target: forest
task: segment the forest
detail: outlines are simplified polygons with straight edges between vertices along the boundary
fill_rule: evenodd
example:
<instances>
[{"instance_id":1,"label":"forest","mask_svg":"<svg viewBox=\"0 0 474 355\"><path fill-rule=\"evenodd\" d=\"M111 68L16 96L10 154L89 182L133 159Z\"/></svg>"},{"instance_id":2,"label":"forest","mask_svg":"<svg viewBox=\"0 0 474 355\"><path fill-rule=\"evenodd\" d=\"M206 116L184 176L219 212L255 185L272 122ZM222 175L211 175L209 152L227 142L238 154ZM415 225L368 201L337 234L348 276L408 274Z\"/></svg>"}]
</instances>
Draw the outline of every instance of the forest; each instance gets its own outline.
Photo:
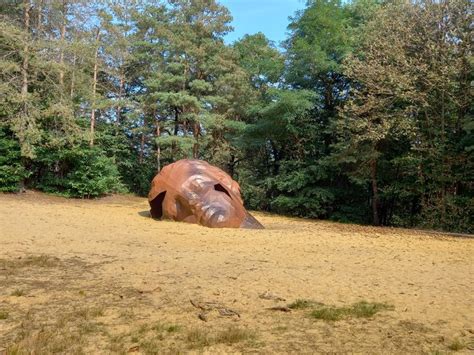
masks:
<instances>
[{"instance_id":1,"label":"forest","mask_svg":"<svg viewBox=\"0 0 474 355\"><path fill-rule=\"evenodd\" d=\"M76 0L1 0L0 11L0 192L15 192L30 188L69 197L92 198L112 193L133 193L146 197L152 177L165 165L184 158L203 159L225 170L241 185L244 200L250 209L292 216L376 225L423 228L470 233L474 233L474 130L473 107L472 6L470 0L308 0L304 9L290 16L287 38L283 43L273 43L261 33L249 34L228 45L223 39L231 30L232 14L216 0L118 0L98 1Z\"/></svg>"}]
</instances>

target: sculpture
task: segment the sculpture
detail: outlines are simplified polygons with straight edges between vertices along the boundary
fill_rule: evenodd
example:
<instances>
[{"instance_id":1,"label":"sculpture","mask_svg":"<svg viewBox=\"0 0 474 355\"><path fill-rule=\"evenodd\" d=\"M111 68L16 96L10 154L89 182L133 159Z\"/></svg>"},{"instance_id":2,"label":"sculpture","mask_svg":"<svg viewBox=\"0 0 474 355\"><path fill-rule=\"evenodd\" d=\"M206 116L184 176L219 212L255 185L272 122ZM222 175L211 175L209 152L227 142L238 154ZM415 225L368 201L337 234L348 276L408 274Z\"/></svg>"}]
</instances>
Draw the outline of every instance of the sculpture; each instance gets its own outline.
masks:
<instances>
[{"instance_id":1,"label":"sculpture","mask_svg":"<svg viewBox=\"0 0 474 355\"><path fill-rule=\"evenodd\" d=\"M155 177L152 182L151 189L148 196L148 200L151 207L151 216L156 219L168 219L198 224L213 228L243 228L260 229L264 228L255 218L245 210L241 196L239 184L226 173L220 169L204 161L196 160L180 160L163 168Z\"/></svg>"}]
</instances>

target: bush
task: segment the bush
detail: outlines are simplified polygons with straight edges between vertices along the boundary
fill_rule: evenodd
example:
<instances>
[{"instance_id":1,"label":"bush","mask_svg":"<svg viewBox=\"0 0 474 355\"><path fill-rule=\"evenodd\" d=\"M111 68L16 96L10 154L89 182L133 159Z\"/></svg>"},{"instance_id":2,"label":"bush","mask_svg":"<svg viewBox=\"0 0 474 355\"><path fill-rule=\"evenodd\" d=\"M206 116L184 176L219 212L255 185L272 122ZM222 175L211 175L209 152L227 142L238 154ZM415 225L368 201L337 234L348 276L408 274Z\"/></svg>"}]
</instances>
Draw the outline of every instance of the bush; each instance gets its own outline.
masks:
<instances>
[{"instance_id":1,"label":"bush","mask_svg":"<svg viewBox=\"0 0 474 355\"><path fill-rule=\"evenodd\" d=\"M105 156L99 148L81 147L74 148L55 150L47 149L43 150L39 153L38 160L40 163L37 169L39 177L37 187L47 192L58 193L70 197L84 197L88 198L102 196L108 193L119 192L124 192L125 190L120 180L120 175L113 159Z\"/></svg>"},{"instance_id":2,"label":"bush","mask_svg":"<svg viewBox=\"0 0 474 355\"><path fill-rule=\"evenodd\" d=\"M95 197L103 195L107 193L116 192L120 192L124 190L120 180L119 173L112 159L101 155L90 154L90 151L78 157L78 164L75 170L71 171L66 177L66 183L65 185L69 195L83 197Z\"/></svg>"},{"instance_id":3,"label":"bush","mask_svg":"<svg viewBox=\"0 0 474 355\"><path fill-rule=\"evenodd\" d=\"M421 222L419 223L421 227L426 228L465 233L474 233L474 197L470 196L463 196L447 195L444 199L438 198L434 198L424 203Z\"/></svg>"},{"instance_id":4,"label":"bush","mask_svg":"<svg viewBox=\"0 0 474 355\"><path fill-rule=\"evenodd\" d=\"M326 178L324 169L320 166L316 165L288 162L282 163L279 174L272 178L267 179L267 185L272 192L271 209L278 213L287 214L300 217L319 218L327 218L331 211L335 198L330 188L326 187L323 180Z\"/></svg>"},{"instance_id":5,"label":"bush","mask_svg":"<svg viewBox=\"0 0 474 355\"><path fill-rule=\"evenodd\" d=\"M20 190L21 184L22 181L30 175L21 163L20 147L18 141L7 134L5 130L0 128L0 192L16 192Z\"/></svg>"}]
</instances>

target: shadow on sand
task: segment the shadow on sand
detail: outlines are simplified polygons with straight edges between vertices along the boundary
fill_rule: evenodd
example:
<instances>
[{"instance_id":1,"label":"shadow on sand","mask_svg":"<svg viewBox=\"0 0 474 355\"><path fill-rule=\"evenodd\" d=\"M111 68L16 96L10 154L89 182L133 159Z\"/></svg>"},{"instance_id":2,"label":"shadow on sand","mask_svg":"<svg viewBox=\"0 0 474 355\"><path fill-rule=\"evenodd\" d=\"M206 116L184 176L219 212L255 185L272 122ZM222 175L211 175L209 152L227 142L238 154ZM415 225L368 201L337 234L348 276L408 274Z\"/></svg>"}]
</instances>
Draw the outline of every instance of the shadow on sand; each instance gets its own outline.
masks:
<instances>
[{"instance_id":1,"label":"shadow on sand","mask_svg":"<svg viewBox=\"0 0 474 355\"><path fill-rule=\"evenodd\" d=\"M142 211L138 212L138 215L143 216L141 217L151 218L151 215L149 210L144 210L146 211Z\"/></svg>"}]
</instances>

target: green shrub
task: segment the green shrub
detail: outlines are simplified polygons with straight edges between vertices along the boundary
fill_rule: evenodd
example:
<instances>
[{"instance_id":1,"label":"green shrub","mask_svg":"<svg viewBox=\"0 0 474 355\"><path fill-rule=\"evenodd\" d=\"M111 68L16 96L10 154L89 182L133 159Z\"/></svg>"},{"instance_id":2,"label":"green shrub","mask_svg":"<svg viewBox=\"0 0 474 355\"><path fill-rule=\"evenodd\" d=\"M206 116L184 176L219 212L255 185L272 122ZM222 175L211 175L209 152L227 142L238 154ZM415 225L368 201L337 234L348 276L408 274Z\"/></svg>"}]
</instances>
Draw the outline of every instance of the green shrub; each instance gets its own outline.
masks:
<instances>
[{"instance_id":1,"label":"green shrub","mask_svg":"<svg viewBox=\"0 0 474 355\"><path fill-rule=\"evenodd\" d=\"M7 134L4 129L0 128L0 192L15 192L20 190L21 184L22 181L29 176L28 172L23 166L21 162L20 147L18 141Z\"/></svg>"},{"instance_id":2,"label":"green shrub","mask_svg":"<svg viewBox=\"0 0 474 355\"><path fill-rule=\"evenodd\" d=\"M49 149L40 151L38 159L40 164L37 168L40 174L37 187L47 192L58 193L70 197L84 197L88 198L101 196L109 193L126 191L125 190L120 180L120 175L116 166L112 158L106 157L100 149L88 147L78 147L76 148L64 149L53 151Z\"/></svg>"},{"instance_id":3,"label":"green shrub","mask_svg":"<svg viewBox=\"0 0 474 355\"><path fill-rule=\"evenodd\" d=\"M373 316L379 312L385 310L392 310L393 306L383 303L361 301L356 303L355 303L349 307L337 307L333 306L323 307L318 308L312 311L311 316L316 319L324 320L329 321L337 321L339 320L353 317L354 318L369 318Z\"/></svg>"},{"instance_id":4,"label":"green shrub","mask_svg":"<svg viewBox=\"0 0 474 355\"><path fill-rule=\"evenodd\" d=\"M89 152L79 157L79 163L74 170L69 173L66 177L66 183L65 185L69 195L80 197L95 197L103 195L107 193L123 191L123 188L120 182L120 177L117 169L112 159L104 156L91 154Z\"/></svg>"}]
</instances>

